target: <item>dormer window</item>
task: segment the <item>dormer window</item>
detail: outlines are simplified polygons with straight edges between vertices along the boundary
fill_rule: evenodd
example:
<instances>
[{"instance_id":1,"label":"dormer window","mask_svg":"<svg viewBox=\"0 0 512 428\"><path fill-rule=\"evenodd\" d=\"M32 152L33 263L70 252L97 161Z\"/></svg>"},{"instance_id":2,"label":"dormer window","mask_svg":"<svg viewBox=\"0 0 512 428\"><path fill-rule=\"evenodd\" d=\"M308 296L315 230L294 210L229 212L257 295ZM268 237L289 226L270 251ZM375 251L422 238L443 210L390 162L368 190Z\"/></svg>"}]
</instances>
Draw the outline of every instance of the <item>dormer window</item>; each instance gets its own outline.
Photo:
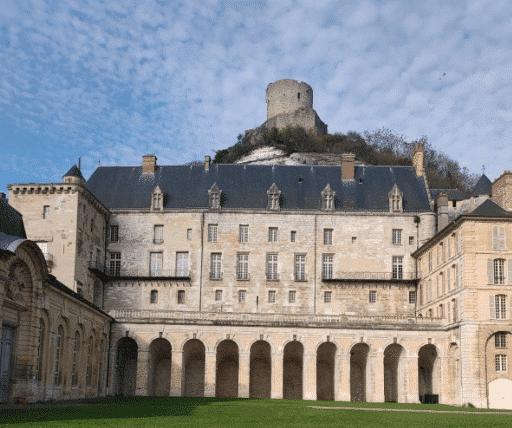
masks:
<instances>
[{"instance_id":1,"label":"dormer window","mask_svg":"<svg viewBox=\"0 0 512 428\"><path fill-rule=\"evenodd\" d=\"M332 211L334 208L334 199L335 193L331 188L330 184L327 184L326 188L321 192L322 202L322 208L327 211Z\"/></svg>"},{"instance_id":2,"label":"dormer window","mask_svg":"<svg viewBox=\"0 0 512 428\"><path fill-rule=\"evenodd\" d=\"M163 192L161 188L157 185L153 191L151 195L151 210L153 211L158 210L162 211L163 209Z\"/></svg>"},{"instance_id":3,"label":"dormer window","mask_svg":"<svg viewBox=\"0 0 512 428\"><path fill-rule=\"evenodd\" d=\"M268 191L267 190L268 200L268 205L267 209L269 210L278 211L280 210L280 203L279 203L281 192L277 187L275 183L274 182Z\"/></svg>"},{"instance_id":4,"label":"dormer window","mask_svg":"<svg viewBox=\"0 0 512 428\"><path fill-rule=\"evenodd\" d=\"M219 210L221 207L220 202L222 190L217 186L216 182L212 187L208 192L209 196L209 208L213 210Z\"/></svg>"},{"instance_id":5,"label":"dormer window","mask_svg":"<svg viewBox=\"0 0 512 428\"><path fill-rule=\"evenodd\" d=\"M396 184L395 184L391 190L388 195L389 199L389 206L390 212L395 213L402 213L403 211L403 197L402 199L403 194L402 193Z\"/></svg>"}]
</instances>

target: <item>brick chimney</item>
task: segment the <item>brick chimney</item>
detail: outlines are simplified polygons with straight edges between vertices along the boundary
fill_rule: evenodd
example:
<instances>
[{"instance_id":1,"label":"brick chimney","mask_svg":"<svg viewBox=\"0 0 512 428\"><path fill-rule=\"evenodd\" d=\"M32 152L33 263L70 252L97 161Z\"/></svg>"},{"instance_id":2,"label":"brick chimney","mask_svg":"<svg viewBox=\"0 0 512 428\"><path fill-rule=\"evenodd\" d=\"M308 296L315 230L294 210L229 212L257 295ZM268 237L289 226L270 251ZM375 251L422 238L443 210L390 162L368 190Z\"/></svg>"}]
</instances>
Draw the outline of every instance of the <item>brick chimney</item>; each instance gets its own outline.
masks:
<instances>
[{"instance_id":1,"label":"brick chimney","mask_svg":"<svg viewBox=\"0 0 512 428\"><path fill-rule=\"evenodd\" d=\"M205 170L209 170L210 165L211 161L211 157L207 155L205 157Z\"/></svg>"},{"instance_id":2,"label":"brick chimney","mask_svg":"<svg viewBox=\"0 0 512 428\"><path fill-rule=\"evenodd\" d=\"M157 165L156 164L157 157L153 154L143 155L142 172L144 174L154 174L156 170Z\"/></svg>"},{"instance_id":3,"label":"brick chimney","mask_svg":"<svg viewBox=\"0 0 512 428\"><path fill-rule=\"evenodd\" d=\"M355 176L355 154L351 153L343 153L341 156L341 180L354 180Z\"/></svg>"},{"instance_id":4,"label":"brick chimney","mask_svg":"<svg viewBox=\"0 0 512 428\"><path fill-rule=\"evenodd\" d=\"M447 226L449 222L448 215L448 196L445 192L440 192L437 197L437 214L438 218L437 225L437 232L443 229Z\"/></svg>"},{"instance_id":5,"label":"brick chimney","mask_svg":"<svg viewBox=\"0 0 512 428\"><path fill-rule=\"evenodd\" d=\"M501 207L506 210L512 210L512 172L509 170L505 170L492 184L492 197L493 201Z\"/></svg>"},{"instance_id":6,"label":"brick chimney","mask_svg":"<svg viewBox=\"0 0 512 428\"><path fill-rule=\"evenodd\" d=\"M415 145L412 158L412 162L416 172L417 177L418 176L424 176L424 147L423 143L419 142Z\"/></svg>"}]
</instances>

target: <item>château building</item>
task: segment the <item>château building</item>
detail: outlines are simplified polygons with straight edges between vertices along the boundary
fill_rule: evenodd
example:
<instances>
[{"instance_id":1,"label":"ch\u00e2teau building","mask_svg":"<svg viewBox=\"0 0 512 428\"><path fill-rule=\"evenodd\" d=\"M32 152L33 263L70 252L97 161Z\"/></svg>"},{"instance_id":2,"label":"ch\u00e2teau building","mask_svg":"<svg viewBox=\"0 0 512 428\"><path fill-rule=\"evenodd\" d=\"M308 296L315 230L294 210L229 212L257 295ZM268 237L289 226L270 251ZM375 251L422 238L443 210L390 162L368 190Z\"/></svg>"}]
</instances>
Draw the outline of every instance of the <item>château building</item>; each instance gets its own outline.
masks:
<instances>
[{"instance_id":1,"label":"ch\u00e2teau building","mask_svg":"<svg viewBox=\"0 0 512 428\"><path fill-rule=\"evenodd\" d=\"M131 395L278 398L315 400L425 402L459 405L470 403L478 407L512 408L512 377L508 368L512 297L512 172L506 171L492 183L483 175L469 196L455 190L429 189L423 166L423 146L416 145L411 166L357 165L353 154L343 154L340 165L290 165L212 164L208 155L203 166L160 166L155 155L145 155L138 166L98 167L87 182L75 165L64 175L62 183L10 184L8 200L0 200L2 218L15 218L19 228L0 229L0 317L2 328L2 401L25 395L29 401L122 394ZM302 115L296 111L308 107L317 133L327 128L312 109L312 88L285 80L283 86L271 84L267 96L269 117L279 117L285 126Z\"/></svg>"}]
</instances>

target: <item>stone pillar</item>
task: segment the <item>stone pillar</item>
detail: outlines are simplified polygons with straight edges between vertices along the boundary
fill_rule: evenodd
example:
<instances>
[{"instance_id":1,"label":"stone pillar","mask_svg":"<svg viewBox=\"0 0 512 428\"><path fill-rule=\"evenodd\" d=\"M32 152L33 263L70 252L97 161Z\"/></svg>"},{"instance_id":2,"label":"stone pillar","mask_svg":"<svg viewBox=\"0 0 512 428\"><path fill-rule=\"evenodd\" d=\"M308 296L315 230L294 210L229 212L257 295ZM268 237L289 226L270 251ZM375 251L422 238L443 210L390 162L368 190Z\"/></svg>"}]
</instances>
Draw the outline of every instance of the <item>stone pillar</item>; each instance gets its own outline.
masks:
<instances>
[{"instance_id":1,"label":"stone pillar","mask_svg":"<svg viewBox=\"0 0 512 428\"><path fill-rule=\"evenodd\" d=\"M342 363L342 356L337 352L334 358L334 400L337 401L342 401L341 394L341 384L343 376L342 371L341 373Z\"/></svg>"},{"instance_id":2,"label":"stone pillar","mask_svg":"<svg viewBox=\"0 0 512 428\"><path fill-rule=\"evenodd\" d=\"M438 382L439 388L437 394L439 394L439 404L448 404L450 400L449 399L449 393L451 386L449 383L449 358L443 357L436 357L439 361L439 384Z\"/></svg>"},{"instance_id":3,"label":"stone pillar","mask_svg":"<svg viewBox=\"0 0 512 428\"><path fill-rule=\"evenodd\" d=\"M283 399L283 353L272 353L271 381L271 399Z\"/></svg>"},{"instance_id":4,"label":"stone pillar","mask_svg":"<svg viewBox=\"0 0 512 428\"><path fill-rule=\"evenodd\" d=\"M303 363L303 400L317 400L316 375L317 377L316 368L316 355L309 353L305 353Z\"/></svg>"},{"instance_id":5,"label":"stone pillar","mask_svg":"<svg viewBox=\"0 0 512 428\"><path fill-rule=\"evenodd\" d=\"M148 372L149 364L148 362L149 354L148 350L138 350L137 361L136 386L135 395L140 396L147 396L148 378Z\"/></svg>"},{"instance_id":6,"label":"stone pillar","mask_svg":"<svg viewBox=\"0 0 512 428\"><path fill-rule=\"evenodd\" d=\"M205 352L205 384L204 397L215 397L215 390L216 368L216 352Z\"/></svg>"},{"instance_id":7,"label":"stone pillar","mask_svg":"<svg viewBox=\"0 0 512 428\"><path fill-rule=\"evenodd\" d=\"M367 378L367 392L369 387L373 388L372 389L372 395L368 394L369 401L376 402L384 402L384 363L383 359L384 357L382 353L372 355L372 358L370 359L373 370L373 385L370 384L371 380Z\"/></svg>"},{"instance_id":8,"label":"stone pillar","mask_svg":"<svg viewBox=\"0 0 512 428\"><path fill-rule=\"evenodd\" d=\"M171 374L170 396L173 396L177 397L181 396L182 386L182 371L183 355L183 351L173 351L172 353Z\"/></svg>"},{"instance_id":9,"label":"stone pillar","mask_svg":"<svg viewBox=\"0 0 512 428\"><path fill-rule=\"evenodd\" d=\"M406 375L407 391L405 399L409 403L419 403L418 376L418 356L417 355L413 356L405 357L407 374Z\"/></svg>"},{"instance_id":10,"label":"stone pillar","mask_svg":"<svg viewBox=\"0 0 512 428\"><path fill-rule=\"evenodd\" d=\"M341 355L341 379L339 396L339 400L348 402L351 400L350 389L350 353L346 353Z\"/></svg>"},{"instance_id":11,"label":"stone pillar","mask_svg":"<svg viewBox=\"0 0 512 428\"><path fill-rule=\"evenodd\" d=\"M238 398L249 398L249 393L250 371L250 353L239 353L239 365L238 388Z\"/></svg>"}]
</instances>

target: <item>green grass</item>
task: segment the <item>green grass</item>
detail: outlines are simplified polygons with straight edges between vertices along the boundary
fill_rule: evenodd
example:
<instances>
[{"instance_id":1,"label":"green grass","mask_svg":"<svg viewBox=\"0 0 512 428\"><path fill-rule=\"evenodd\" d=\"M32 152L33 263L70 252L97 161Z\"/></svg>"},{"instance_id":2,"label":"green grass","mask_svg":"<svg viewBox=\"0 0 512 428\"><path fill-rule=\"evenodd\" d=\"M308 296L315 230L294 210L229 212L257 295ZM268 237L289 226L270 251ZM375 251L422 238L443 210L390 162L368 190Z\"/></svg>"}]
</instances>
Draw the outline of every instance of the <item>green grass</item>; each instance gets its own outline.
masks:
<instances>
[{"instance_id":1,"label":"green grass","mask_svg":"<svg viewBox=\"0 0 512 428\"><path fill-rule=\"evenodd\" d=\"M0 427L120 427L124 428L139 427L197 427L201 428L220 427L263 427L267 428L280 427L359 427L364 428L381 427L423 427L427 428L448 427L512 427L512 415L486 415L484 410L458 408L442 405L424 405L385 403L324 402L314 401L232 399L204 398L169 398L135 397L86 400L80 400L86 406L64 407L11 409L0 411ZM448 414L351 410L314 409L308 406L423 409L474 411L474 414Z\"/></svg>"}]
</instances>

